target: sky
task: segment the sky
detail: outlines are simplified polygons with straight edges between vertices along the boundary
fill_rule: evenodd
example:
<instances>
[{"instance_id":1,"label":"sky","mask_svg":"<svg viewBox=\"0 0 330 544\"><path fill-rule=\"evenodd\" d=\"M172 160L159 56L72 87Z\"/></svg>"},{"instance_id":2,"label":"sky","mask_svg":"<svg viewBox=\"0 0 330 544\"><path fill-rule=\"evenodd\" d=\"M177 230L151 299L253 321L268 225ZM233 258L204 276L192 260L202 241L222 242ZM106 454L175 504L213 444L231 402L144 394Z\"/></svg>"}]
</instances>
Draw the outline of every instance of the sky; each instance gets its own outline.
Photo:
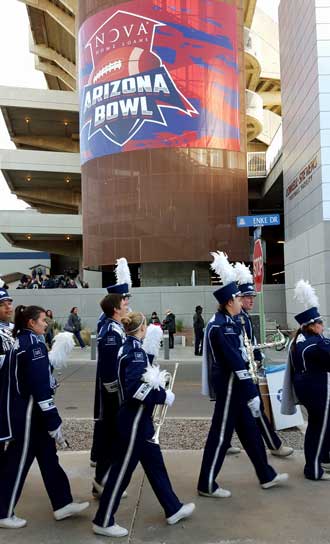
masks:
<instances>
[{"instance_id":1,"label":"sky","mask_svg":"<svg viewBox=\"0 0 330 544\"><path fill-rule=\"evenodd\" d=\"M2 52L0 56L0 85L39 88L47 88L46 82L43 74L34 68L34 55L29 53L29 27L26 6L17 0L1 0L0 15L0 51ZM1 172L0 173L0 210L4 210L23 209L27 208L27 204L20 200L14 195L12 195ZM277 21L277 11L280 0L257 0L257 5ZM0 111L0 149L16 149L10 139ZM13 36L15 41L14 47L10 46ZM10 49L10 54L4 54ZM11 29L15 29L14 35Z\"/></svg>"}]
</instances>

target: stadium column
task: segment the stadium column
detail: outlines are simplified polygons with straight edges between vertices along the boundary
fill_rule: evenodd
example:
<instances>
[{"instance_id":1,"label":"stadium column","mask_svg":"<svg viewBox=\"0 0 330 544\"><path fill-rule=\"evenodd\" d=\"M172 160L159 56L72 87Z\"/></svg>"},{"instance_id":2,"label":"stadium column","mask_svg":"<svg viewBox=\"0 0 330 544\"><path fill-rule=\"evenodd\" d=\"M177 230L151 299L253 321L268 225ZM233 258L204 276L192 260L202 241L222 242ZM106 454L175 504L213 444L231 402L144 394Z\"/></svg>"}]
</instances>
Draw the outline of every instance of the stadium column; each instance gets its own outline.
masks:
<instances>
[{"instance_id":1,"label":"stadium column","mask_svg":"<svg viewBox=\"0 0 330 544\"><path fill-rule=\"evenodd\" d=\"M96 0L79 0L79 61L82 180L84 250L84 267L111 266L119 256L125 255L130 263L202 262L209 261L209 250L222 249L233 259L248 259L248 229L236 229L236 216L247 214L248 196L246 165L245 90L243 39L243 12L240 0L217 1L190 0L188 4L179 0L133 0L129 2Z\"/></svg>"}]
</instances>

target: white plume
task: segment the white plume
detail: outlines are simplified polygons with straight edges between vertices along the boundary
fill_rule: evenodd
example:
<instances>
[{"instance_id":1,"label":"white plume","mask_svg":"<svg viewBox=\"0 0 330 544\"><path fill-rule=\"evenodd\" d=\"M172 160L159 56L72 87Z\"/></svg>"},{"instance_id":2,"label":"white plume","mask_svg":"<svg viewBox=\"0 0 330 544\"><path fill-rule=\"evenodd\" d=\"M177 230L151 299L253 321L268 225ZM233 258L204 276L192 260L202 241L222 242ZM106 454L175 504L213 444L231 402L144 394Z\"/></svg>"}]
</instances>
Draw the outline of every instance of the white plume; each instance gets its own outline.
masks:
<instances>
[{"instance_id":1,"label":"white plume","mask_svg":"<svg viewBox=\"0 0 330 544\"><path fill-rule=\"evenodd\" d=\"M213 271L220 276L223 285L226 285L236 280L236 274L234 269L232 265L228 262L228 258L226 254L222 252L218 251L216 252L212 252L210 253L214 260L210 266Z\"/></svg>"},{"instance_id":2,"label":"white plume","mask_svg":"<svg viewBox=\"0 0 330 544\"><path fill-rule=\"evenodd\" d=\"M118 259L117 258L115 271L116 279L116 283L119 284L127 283L130 289L132 286L132 282L130 272L128 265L127 259L123 257Z\"/></svg>"},{"instance_id":3,"label":"white plume","mask_svg":"<svg viewBox=\"0 0 330 544\"><path fill-rule=\"evenodd\" d=\"M67 366L68 362L68 358L71 352L75 345L73 338L73 334L69 332L63 332L56 335L53 341L51 350L48 354L50 362L54 368L58 370Z\"/></svg>"},{"instance_id":4,"label":"white plume","mask_svg":"<svg viewBox=\"0 0 330 544\"><path fill-rule=\"evenodd\" d=\"M234 267L236 275L236 281L237 281L239 285L249 283L253 283L253 277L251 272L248 266L247 267L244 263L238 262L237 261Z\"/></svg>"},{"instance_id":5,"label":"white plume","mask_svg":"<svg viewBox=\"0 0 330 544\"><path fill-rule=\"evenodd\" d=\"M5 283L0 277L0 288L2 288L5 284Z\"/></svg>"},{"instance_id":6,"label":"white plume","mask_svg":"<svg viewBox=\"0 0 330 544\"><path fill-rule=\"evenodd\" d=\"M160 345L163 335L162 327L152 324L150 324L147 328L146 335L143 341L143 348L147 354L153 355L157 357L159 353Z\"/></svg>"},{"instance_id":7,"label":"white plume","mask_svg":"<svg viewBox=\"0 0 330 544\"><path fill-rule=\"evenodd\" d=\"M314 289L308 281L302 279L297 282L295 287L294 296L296 300L304 305L305 309L312 307L319 307L319 301Z\"/></svg>"},{"instance_id":8,"label":"white plume","mask_svg":"<svg viewBox=\"0 0 330 544\"><path fill-rule=\"evenodd\" d=\"M166 386L167 378L168 374L166 370L161 371L159 365L156 364L152 365L148 364L146 368L146 372L142 376L143 381L159 391L160 387L165 388Z\"/></svg>"}]
</instances>

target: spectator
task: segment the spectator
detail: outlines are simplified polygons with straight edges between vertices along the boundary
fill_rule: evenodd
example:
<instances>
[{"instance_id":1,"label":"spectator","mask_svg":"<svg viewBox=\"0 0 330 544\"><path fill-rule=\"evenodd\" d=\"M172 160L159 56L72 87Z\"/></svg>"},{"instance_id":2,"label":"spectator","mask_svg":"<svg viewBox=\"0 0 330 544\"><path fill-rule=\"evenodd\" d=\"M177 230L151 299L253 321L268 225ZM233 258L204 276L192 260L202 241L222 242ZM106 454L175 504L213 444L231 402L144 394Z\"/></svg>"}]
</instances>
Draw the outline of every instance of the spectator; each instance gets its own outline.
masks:
<instances>
[{"instance_id":1,"label":"spectator","mask_svg":"<svg viewBox=\"0 0 330 544\"><path fill-rule=\"evenodd\" d=\"M39 289L41 286L39 282L35 277L29 284L27 288L30 289Z\"/></svg>"},{"instance_id":2,"label":"spectator","mask_svg":"<svg viewBox=\"0 0 330 544\"><path fill-rule=\"evenodd\" d=\"M47 328L45 332L45 341L48 347L51 349L52 339L53 341L54 335L54 322L53 315L52 311L49 309L46 311L46 315L45 319L47 323Z\"/></svg>"},{"instance_id":3,"label":"spectator","mask_svg":"<svg viewBox=\"0 0 330 544\"><path fill-rule=\"evenodd\" d=\"M157 314L158 313L154 311L153 313L152 311L151 317L149 321L149 324L152 324L161 326L161 322Z\"/></svg>"},{"instance_id":4,"label":"spectator","mask_svg":"<svg viewBox=\"0 0 330 544\"><path fill-rule=\"evenodd\" d=\"M77 307L73 307L70 312L67 323L65 324L64 329L66 331L72 332L74 334L78 341L81 348L83 349L85 348L85 344L82 338L81 337L80 332L82 328L81 324L81 320L78 314L78 309Z\"/></svg>"},{"instance_id":5,"label":"spectator","mask_svg":"<svg viewBox=\"0 0 330 544\"><path fill-rule=\"evenodd\" d=\"M174 335L176 332L176 327L175 316L169 308L166 312L165 318L163 321L163 330L168 330L169 336L169 348L172 349L174 348Z\"/></svg>"},{"instance_id":6,"label":"spectator","mask_svg":"<svg viewBox=\"0 0 330 544\"><path fill-rule=\"evenodd\" d=\"M199 305L195 307L195 313L193 317L193 324L195 339L195 356L199 356L202 355L203 347L203 337L205 324L202 315L203 308Z\"/></svg>"}]
</instances>

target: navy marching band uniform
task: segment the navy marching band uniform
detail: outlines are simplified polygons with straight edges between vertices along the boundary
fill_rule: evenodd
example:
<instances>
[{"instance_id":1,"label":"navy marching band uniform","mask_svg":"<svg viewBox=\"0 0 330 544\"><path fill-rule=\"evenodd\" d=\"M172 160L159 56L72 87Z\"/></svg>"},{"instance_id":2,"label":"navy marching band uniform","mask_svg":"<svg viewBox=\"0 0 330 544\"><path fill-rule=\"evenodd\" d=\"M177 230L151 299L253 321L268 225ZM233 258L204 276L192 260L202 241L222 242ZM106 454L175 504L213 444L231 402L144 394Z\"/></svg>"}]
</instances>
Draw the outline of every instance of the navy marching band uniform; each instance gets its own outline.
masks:
<instances>
[{"instance_id":1,"label":"navy marching band uniform","mask_svg":"<svg viewBox=\"0 0 330 544\"><path fill-rule=\"evenodd\" d=\"M12 516L17 502L19 498L28 472L33 460L37 459L45 486L54 511L59 509L71 503L72 499L69 482L65 473L59 464L55 441L49 433L58 429L62 422L53 399L56 382L51 373L51 366L49 362L47 348L31 330L27 329L19 333L12 349L6 356L5 367L7 388L3 390L0 400L0 440L7 440L12 438L6 450L0 469L1 491L0 496L0 519Z\"/></svg>"},{"instance_id":2,"label":"navy marching band uniform","mask_svg":"<svg viewBox=\"0 0 330 544\"><path fill-rule=\"evenodd\" d=\"M316 480L321 478L323 474L322 463L330 463L329 455L330 447L330 340L321 335L303 331L297 338L296 342L291 342L289 353L288 370L291 374L291 380L298 400L306 409L308 413L308 423L305 435L305 442L304 446L306 462L304 472L307 479ZM317 308L313 307L294 317L301 325L321 321Z\"/></svg>"},{"instance_id":3,"label":"navy marching band uniform","mask_svg":"<svg viewBox=\"0 0 330 544\"><path fill-rule=\"evenodd\" d=\"M128 336L119 354L118 378L121 403L117 419L119 440L117 461L111 467L108 479L103 492L94 522L97 526L106 528L114 525L114 516L117 510L122 494L129 484L132 474L138 463L140 461L151 485L168 518L177 512L183 506L172 489L159 445L150 441L154 433L152 415L155 404L164 404L166 399L166 392L163 388L155 389L149 384L142 381L142 377L148 364L148 357L142 346L142 342L134 336Z\"/></svg>"},{"instance_id":4,"label":"navy marching band uniform","mask_svg":"<svg viewBox=\"0 0 330 544\"><path fill-rule=\"evenodd\" d=\"M260 397L260 416L256 420L263 438L267 446L271 450L279 450L282 444L282 442L274 429L265 413L263 402L259 387L257 384L258 393ZM243 333L245 331L249 340L251 341L252 345L256 345L256 339L254 333L253 326L251 318L246 310L242 309L241 313L236 317L237 321L243 328ZM254 358L259 364L261 367L263 359L263 355L259 348L254 348Z\"/></svg>"},{"instance_id":5,"label":"navy marching band uniform","mask_svg":"<svg viewBox=\"0 0 330 544\"><path fill-rule=\"evenodd\" d=\"M105 330L103 326L108 322L108 318L103 311L97 320L98 346L98 353L100 353L100 346L104 355L102 363L98 356L94 405L94 429L92 446L91 451L91 458L92 466L98 466L95 478L97 483L103 486L102 481L108 469L112 459L111 446L113 439L113 433L111 437L106 430L107 426L106 421L107 417L110 417L110 426L115 417L118 410L118 405L113 390L110 399L106 392L106 388L103 387L102 382L100 367L102 367L102 374L107 374L107 364L112 368L114 372L114 380L117 380L117 355L125 337L121 324L113 320L120 328L117 333L124 338L120 341L117 334L116 341L119 349L102 349L104 342L104 334ZM129 297L129 285L126 283L111 285L107 287L108 294L118 294L124 297ZM107 362L106 356L110 356L110 362ZM106 377L105 381L112 382ZM110 339L107 346L110 348ZM116 329L115 327L114 334L116 336ZM110 337L111 333L110 330L108 336ZM102 335L99 334L102 329ZM113 404L113 409L110 408Z\"/></svg>"},{"instance_id":6,"label":"navy marching band uniform","mask_svg":"<svg viewBox=\"0 0 330 544\"><path fill-rule=\"evenodd\" d=\"M126 337L123 327L120 323L110 318L106 318L101 326L98 337L98 357L95 396L94 411L94 419L98 422L97 441L96 439L95 453L97 462L96 466L95 479L97 483L104 485L103 481L114 459L116 428L116 419L119 407L118 384L117 370L118 368L118 353Z\"/></svg>"},{"instance_id":7,"label":"navy marching band uniform","mask_svg":"<svg viewBox=\"0 0 330 544\"><path fill-rule=\"evenodd\" d=\"M276 478L276 471L268 464L265 448L258 427L247 403L258 396L258 391L246 367L246 363L242 356L243 344L241 333L241 328L227 312L219 310L208 324L205 333L205 348L204 353L207 360L203 359L203 383L206 377L211 398L215 399L215 409L204 452L197 490L203 495L211 495L219 489L216 480L217 476L222 466L234 429L254 466L257 475L261 484L266 484ZM225 303L233 296L240 294L234 281L218 290L213 294L221 304ZM202 392L207 393L207 388Z\"/></svg>"},{"instance_id":8,"label":"navy marching band uniform","mask_svg":"<svg viewBox=\"0 0 330 544\"><path fill-rule=\"evenodd\" d=\"M6 353L9 352L14 343L14 339L12 335L12 331L14 327L13 323L3 322L0 321L0 395L1 397L2 381L1 382L2 374L2 368L4 364L5 360ZM4 288L0 288L0 302L5 301L12 301L12 299ZM2 458L5 446L5 441L0 442L0 461Z\"/></svg>"}]
</instances>

